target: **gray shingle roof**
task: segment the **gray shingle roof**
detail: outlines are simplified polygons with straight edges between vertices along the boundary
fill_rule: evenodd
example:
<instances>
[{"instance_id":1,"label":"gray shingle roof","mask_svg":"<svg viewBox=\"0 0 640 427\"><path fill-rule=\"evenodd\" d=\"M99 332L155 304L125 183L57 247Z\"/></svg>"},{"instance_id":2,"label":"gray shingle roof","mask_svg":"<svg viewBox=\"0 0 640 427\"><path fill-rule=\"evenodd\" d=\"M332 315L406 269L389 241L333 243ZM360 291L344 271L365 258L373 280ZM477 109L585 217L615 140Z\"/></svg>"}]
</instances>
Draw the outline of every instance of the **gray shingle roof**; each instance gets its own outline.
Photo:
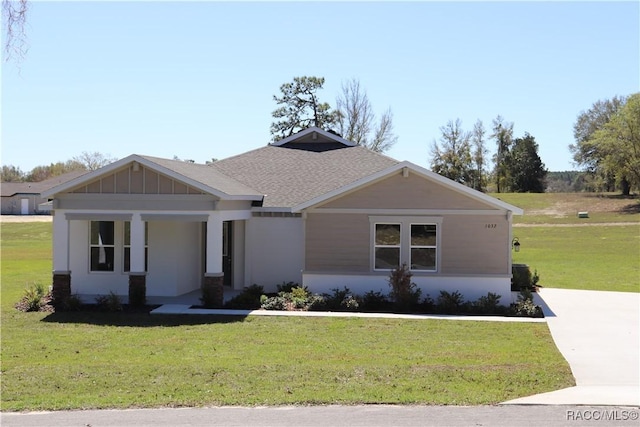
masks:
<instances>
[{"instance_id":1,"label":"gray shingle roof","mask_svg":"<svg viewBox=\"0 0 640 427\"><path fill-rule=\"evenodd\" d=\"M1 194L3 197L10 196L17 194L39 194L49 189L72 180L89 172L89 171L84 170L74 171L53 177L43 181L35 182L4 182L0 184Z\"/></svg>"},{"instance_id":2,"label":"gray shingle roof","mask_svg":"<svg viewBox=\"0 0 640 427\"><path fill-rule=\"evenodd\" d=\"M321 152L273 146L269 146L215 162L210 167L233 178L265 195L263 207L292 207L385 169L398 163L396 160L369 150L361 146L348 147Z\"/></svg>"},{"instance_id":3,"label":"gray shingle roof","mask_svg":"<svg viewBox=\"0 0 640 427\"><path fill-rule=\"evenodd\" d=\"M207 186L218 190L226 194L234 196L246 196L257 195L262 196L263 194L222 172L208 165L187 162L140 155L139 157L143 158L149 161Z\"/></svg>"}]
</instances>

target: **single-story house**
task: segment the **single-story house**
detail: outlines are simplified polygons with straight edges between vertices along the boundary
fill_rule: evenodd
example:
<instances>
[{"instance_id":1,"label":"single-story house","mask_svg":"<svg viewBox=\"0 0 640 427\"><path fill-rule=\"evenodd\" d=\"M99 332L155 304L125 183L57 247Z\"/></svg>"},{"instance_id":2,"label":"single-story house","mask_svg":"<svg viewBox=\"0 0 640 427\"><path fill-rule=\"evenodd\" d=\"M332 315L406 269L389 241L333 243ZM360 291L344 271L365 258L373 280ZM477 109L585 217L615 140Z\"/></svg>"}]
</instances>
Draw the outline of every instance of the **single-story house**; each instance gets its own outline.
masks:
<instances>
[{"instance_id":1,"label":"single-story house","mask_svg":"<svg viewBox=\"0 0 640 427\"><path fill-rule=\"evenodd\" d=\"M457 183L407 161L397 161L314 126L273 144L206 165L134 154L46 191L43 195L53 200L53 273L54 295L72 292L86 298L113 292L126 298L131 286L143 286L147 296L175 297L209 286L222 292L259 284L268 292L284 282L298 282L319 293L346 286L354 293L389 290L387 280L392 269L406 263L423 293L435 297L440 290L459 291L469 300L494 292L505 297L510 294L511 266L512 216L524 213L521 209Z\"/></svg>"},{"instance_id":2,"label":"single-story house","mask_svg":"<svg viewBox=\"0 0 640 427\"><path fill-rule=\"evenodd\" d=\"M75 171L60 175L38 182L3 182L0 186L1 210L1 215L37 215L50 213L50 206L47 201L40 193L50 188L61 184L85 174L87 171Z\"/></svg>"}]
</instances>

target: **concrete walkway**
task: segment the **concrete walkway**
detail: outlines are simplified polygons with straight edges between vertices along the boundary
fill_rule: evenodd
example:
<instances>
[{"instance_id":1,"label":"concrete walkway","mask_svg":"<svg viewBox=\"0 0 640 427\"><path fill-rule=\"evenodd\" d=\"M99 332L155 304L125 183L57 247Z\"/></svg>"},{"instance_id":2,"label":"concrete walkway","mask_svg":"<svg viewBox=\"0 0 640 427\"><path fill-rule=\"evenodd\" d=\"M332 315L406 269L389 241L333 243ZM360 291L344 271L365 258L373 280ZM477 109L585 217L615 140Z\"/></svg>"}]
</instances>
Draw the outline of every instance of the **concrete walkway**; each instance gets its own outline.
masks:
<instances>
[{"instance_id":1,"label":"concrete walkway","mask_svg":"<svg viewBox=\"0 0 640 427\"><path fill-rule=\"evenodd\" d=\"M466 321L518 322L538 323L547 321L543 318L512 317L496 316L440 315L427 315L382 313L350 312L303 311L254 310L209 309L199 308L193 308L189 305L183 304L165 304L153 310L149 314L177 314L210 315L249 316L277 316L300 317L347 317L370 318L388 318L417 320L436 319Z\"/></svg>"},{"instance_id":2,"label":"concrete walkway","mask_svg":"<svg viewBox=\"0 0 640 427\"><path fill-rule=\"evenodd\" d=\"M555 289L543 288L539 294L551 334L559 350L568 362L576 381L575 387L513 400L504 404L540 404L617 405L640 406L640 293L630 293Z\"/></svg>"}]
</instances>

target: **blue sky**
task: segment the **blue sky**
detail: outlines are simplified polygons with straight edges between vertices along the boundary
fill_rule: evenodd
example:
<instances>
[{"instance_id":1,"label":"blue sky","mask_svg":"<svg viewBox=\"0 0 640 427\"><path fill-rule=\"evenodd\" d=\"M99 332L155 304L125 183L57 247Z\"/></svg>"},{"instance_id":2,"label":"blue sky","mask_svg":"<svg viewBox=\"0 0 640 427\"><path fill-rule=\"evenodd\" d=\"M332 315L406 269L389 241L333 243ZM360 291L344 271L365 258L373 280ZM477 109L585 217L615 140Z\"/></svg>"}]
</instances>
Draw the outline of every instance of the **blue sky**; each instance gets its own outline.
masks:
<instances>
[{"instance_id":1,"label":"blue sky","mask_svg":"<svg viewBox=\"0 0 640 427\"><path fill-rule=\"evenodd\" d=\"M269 128L280 85L299 75L318 76L327 79L320 99L334 105L344 80L358 78L378 114L391 107L399 143L386 154L429 168L431 144L448 120L462 119L464 129L471 130L477 119L482 120L489 135L492 121L498 114L513 123L516 138L529 131L540 145L539 155L550 171L574 169L568 145L573 142L573 125L578 114L596 101L640 91L640 2L607 2L198 2L32 2L28 20L29 51L21 65L2 63L2 164L13 164L26 172L38 165L67 160L85 151L98 151L120 159L132 153L191 159L202 163L212 158L225 158L269 143Z\"/></svg>"}]
</instances>

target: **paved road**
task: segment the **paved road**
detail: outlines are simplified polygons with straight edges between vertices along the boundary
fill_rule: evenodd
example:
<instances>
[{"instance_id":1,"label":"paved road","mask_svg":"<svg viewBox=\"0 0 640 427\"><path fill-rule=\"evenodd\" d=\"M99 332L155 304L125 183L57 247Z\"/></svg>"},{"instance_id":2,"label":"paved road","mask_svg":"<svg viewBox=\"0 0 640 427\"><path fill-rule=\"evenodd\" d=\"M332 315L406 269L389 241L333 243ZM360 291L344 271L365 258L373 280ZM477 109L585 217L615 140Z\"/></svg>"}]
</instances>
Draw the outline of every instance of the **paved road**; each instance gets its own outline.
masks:
<instances>
[{"instance_id":1,"label":"paved road","mask_svg":"<svg viewBox=\"0 0 640 427\"><path fill-rule=\"evenodd\" d=\"M2 427L43 427L105 427L128 426L144 427L181 426L246 426L259 427L264 426L353 427L397 426L401 427L430 426L546 426L550 427L565 426L638 426L639 409L634 407L540 406L483 406L471 407L449 406L405 406L368 405L362 406L263 407L257 408L228 407L188 409L160 409L81 411L22 414L1 414Z\"/></svg>"}]
</instances>

